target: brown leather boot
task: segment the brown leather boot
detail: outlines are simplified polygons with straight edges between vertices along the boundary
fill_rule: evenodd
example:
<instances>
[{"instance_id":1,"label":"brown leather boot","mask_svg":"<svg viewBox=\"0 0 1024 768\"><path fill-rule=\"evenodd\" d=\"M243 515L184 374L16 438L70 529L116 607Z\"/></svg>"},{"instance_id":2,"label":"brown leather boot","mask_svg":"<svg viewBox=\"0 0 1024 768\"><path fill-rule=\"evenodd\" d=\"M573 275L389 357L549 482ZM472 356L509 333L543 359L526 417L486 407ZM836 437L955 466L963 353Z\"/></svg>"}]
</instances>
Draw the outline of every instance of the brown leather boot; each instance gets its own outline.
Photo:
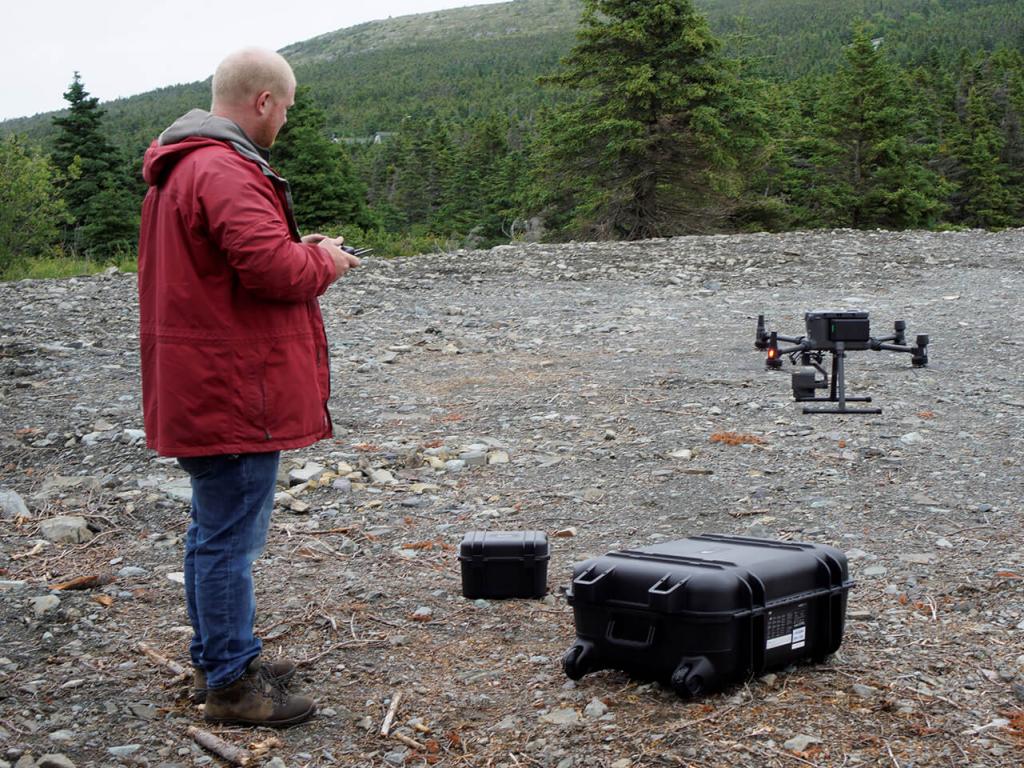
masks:
<instances>
[{"instance_id":1,"label":"brown leather boot","mask_svg":"<svg viewBox=\"0 0 1024 768\"><path fill-rule=\"evenodd\" d=\"M272 681L268 673L262 668L258 656L250 662L242 676L228 686L208 690L204 714L205 720L212 722L279 727L291 726L308 720L316 712L316 704L311 698L290 694Z\"/></svg>"},{"instance_id":2,"label":"brown leather boot","mask_svg":"<svg viewBox=\"0 0 1024 768\"><path fill-rule=\"evenodd\" d=\"M261 662L261 666L265 673L280 687L285 688L296 672L297 667L295 663L286 659L274 660L276 661ZM198 669L194 669L193 682L193 688L190 700L195 704L204 704L207 697L207 684L205 671Z\"/></svg>"}]
</instances>

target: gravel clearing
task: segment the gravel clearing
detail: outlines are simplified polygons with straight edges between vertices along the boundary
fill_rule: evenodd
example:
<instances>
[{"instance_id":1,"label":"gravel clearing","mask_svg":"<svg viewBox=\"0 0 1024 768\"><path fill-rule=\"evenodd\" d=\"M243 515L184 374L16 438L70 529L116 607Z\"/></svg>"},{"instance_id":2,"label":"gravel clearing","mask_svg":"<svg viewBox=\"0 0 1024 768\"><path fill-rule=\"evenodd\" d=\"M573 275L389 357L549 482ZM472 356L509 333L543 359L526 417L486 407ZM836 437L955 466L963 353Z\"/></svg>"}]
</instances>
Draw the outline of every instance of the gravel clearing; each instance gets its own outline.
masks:
<instances>
[{"instance_id":1,"label":"gravel clearing","mask_svg":"<svg viewBox=\"0 0 1024 768\"><path fill-rule=\"evenodd\" d=\"M336 438L284 456L268 549L255 568L265 653L301 662L294 685L318 698L322 712L310 723L287 731L205 726L184 680L157 656L187 668L188 625L180 582L189 490L184 473L143 446L134 275L0 284L0 768L226 765L192 738L189 725L208 731L268 766L469 766L569 768L655 766L1019 766L1024 764L1024 581L1022 315L1024 229L1004 232L908 233L834 231L678 238L627 244L520 245L391 261L370 259L321 300L332 351ZM562 595L574 563L605 552L698 534L725 533L829 543L847 552L853 579L844 644L825 664L782 670L694 702L619 672L599 672L572 683L559 663L574 638L572 614ZM770 372L753 346L756 315L784 333L800 335L805 310L868 309L874 336L888 335L896 318L931 338L929 367L913 370L908 355L860 352L848 356L847 391L872 396L882 415L804 415L790 397L789 370ZM546 530L552 538L548 595L542 600L464 600L456 548L466 530ZM388 737L380 729L395 697L400 696ZM711 440L725 432L753 440Z\"/></svg>"}]
</instances>

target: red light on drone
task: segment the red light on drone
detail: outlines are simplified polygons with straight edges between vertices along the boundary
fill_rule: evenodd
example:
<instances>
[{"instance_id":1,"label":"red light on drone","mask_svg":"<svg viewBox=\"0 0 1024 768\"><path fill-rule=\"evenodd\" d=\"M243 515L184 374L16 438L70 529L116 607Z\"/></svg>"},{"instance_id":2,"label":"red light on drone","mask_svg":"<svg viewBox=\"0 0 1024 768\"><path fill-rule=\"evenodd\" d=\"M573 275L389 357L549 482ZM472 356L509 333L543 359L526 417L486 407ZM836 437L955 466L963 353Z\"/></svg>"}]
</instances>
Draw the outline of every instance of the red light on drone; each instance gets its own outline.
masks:
<instances>
[{"instance_id":1,"label":"red light on drone","mask_svg":"<svg viewBox=\"0 0 1024 768\"><path fill-rule=\"evenodd\" d=\"M770 346L767 351L767 355L768 359L775 359L778 354L778 350Z\"/></svg>"}]
</instances>

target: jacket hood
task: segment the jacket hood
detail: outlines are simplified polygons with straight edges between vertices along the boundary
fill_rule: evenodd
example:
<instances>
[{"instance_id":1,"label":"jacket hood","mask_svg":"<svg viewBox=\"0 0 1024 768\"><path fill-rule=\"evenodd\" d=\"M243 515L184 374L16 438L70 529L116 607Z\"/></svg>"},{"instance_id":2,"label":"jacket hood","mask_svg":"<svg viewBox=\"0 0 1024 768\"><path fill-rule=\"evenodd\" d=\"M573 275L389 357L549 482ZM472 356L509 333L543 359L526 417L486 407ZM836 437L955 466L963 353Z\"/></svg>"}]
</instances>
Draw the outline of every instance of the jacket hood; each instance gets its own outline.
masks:
<instances>
[{"instance_id":1,"label":"jacket hood","mask_svg":"<svg viewBox=\"0 0 1024 768\"><path fill-rule=\"evenodd\" d=\"M228 144L243 157L257 164L266 175L278 178L269 165L269 152L253 142L237 123L229 119L212 114L205 110L193 109L172 123L146 151L143 166L143 176L149 186L158 185L166 172L185 154L215 142Z\"/></svg>"}]
</instances>

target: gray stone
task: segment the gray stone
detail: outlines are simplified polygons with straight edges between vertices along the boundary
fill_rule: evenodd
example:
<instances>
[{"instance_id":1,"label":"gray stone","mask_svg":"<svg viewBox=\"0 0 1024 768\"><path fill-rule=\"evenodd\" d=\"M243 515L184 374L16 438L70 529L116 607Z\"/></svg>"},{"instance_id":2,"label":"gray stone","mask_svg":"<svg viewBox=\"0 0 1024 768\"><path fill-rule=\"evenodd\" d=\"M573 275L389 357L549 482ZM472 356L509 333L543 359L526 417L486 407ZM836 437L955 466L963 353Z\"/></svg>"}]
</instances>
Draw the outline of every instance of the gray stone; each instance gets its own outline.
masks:
<instances>
[{"instance_id":1,"label":"gray stone","mask_svg":"<svg viewBox=\"0 0 1024 768\"><path fill-rule=\"evenodd\" d=\"M327 469L323 466L314 462L307 462L302 468L294 469L289 472L289 480L291 485L297 485L318 479Z\"/></svg>"},{"instance_id":2,"label":"gray stone","mask_svg":"<svg viewBox=\"0 0 1024 768\"><path fill-rule=\"evenodd\" d=\"M126 757L136 752L141 748L141 744L130 744L126 745L122 745L110 747L107 749L108 753L117 757Z\"/></svg>"},{"instance_id":3,"label":"gray stone","mask_svg":"<svg viewBox=\"0 0 1024 768\"><path fill-rule=\"evenodd\" d=\"M600 699L594 698L587 705L584 711L585 716L591 719L596 719L601 717L608 712L608 707Z\"/></svg>"},{"instance_id":4,"label":"gray stone","mask_svg":"<svg viewBox=\"0 0 1024 768\"><path fill-rule=\"evenodd\" d=\"M62 742L69 742L74 740L76 736L74 732L68 729L62 729L49 733L48 737L51 741Z\"/></svg>"},{"instance_id":5,"label":"gray stone","mask_svg":"<svg viewBox=\"0 0 1024 768\"><path fill-rule=\"evenodd\" d=\"M133 578L148 575L149 572L144 568L137 566L125 566L117 571L117 576L121 578Z\"/></svg>"},{"instance_id":6,"label":"gray stone","mask_svg":"<svg viewBox=\"0 0 1024 768\"><path fill-rule=\"evenodd\" d=\"M48 498L52 496L59 495L71 490L83 490L87 492L97 492L101 490L101 484L99 478L88 476L61 476L57 475L46 479L43 483L38 495L42 498Z\"/></svg>"},{"instance_id":7,"label":"gray stone","mask_svg":"<svg viewBox=\"0 0 1024 768\"><path fill-rule=\"evenodd\" d=\"M562 708L553 710L539 716L539 720L544 723L561 726L573 726L580 724L580 718L579 714L575 709L569 708Z\"/></svg>"},{"instance_id":8,"label":"gray stone","mask_svg":"<svg viewBox=\"0 0 1024 768\"><path fill-rule=\"evenodd\" d=\"M75 516L59 516L42 520L38 531L46 540L57 543L68 543L77 544L91 540L94 536L93 532L88 528L87 522L83 517Z\"/></svg>"},{"instance_id":9,"label":"gray stone","mask_svg":"<svg viewBox=\"0 0 1024 768\"><path fill-rule=\"evenodd\" d=\"M11 520L20 517L27 518L31 517L28 509L20 495L10 489L0 487L0 519Z\"/></svg>"},{"instance_id":10,"label":"gray stone","mask_svg":"<svg viewBox=\"0 0 1024 768\"><path fill-rule=\"evenodd\" d=\"M502 465L507 464L511 461L508 453L504 451L492 451L487 458L487 463L493 465Z\"/></svg>"},{"instance_id":11,"label":"gray stone","mask_svg":"<svg viewBox=\"0 0 1024 768\"><path fill-rule=\"evenodd\" d=\"M794 752L804 752L813 744L821 743L820 738L804 734L800 734L786 741L783 746L786 750Z\"/></svg>"},{"instance_id":12,"label":"gray stone","mask_svg":"<svg viewBox=\"0 0 1024 768\"><path fill-rule=\"evenodd\" d=\"M122 434L122 442L129 444L138 444L144 442L146 437L144 430L134 429L126 429Z\"/></svg>"},{"instance_id":13,"label":"gray stone","mask_svg":"<svg viewBox=\"0 0 1024 768\"><path fill-rule=\"evenodd\" d=\"M158 710L153 704L133 703L128 705L127 709L133 716L143 720L154 720L158 715Z\"/></svg>"},{"instance_id":14,"label":"gray stone","mask_svg":"<svg viewBox=\"0 0 1024 768\"><path fill-rule=\"evenodd\" d=\"M36 763L35 768L76 768L75 763L70 760L67 756L59 753L43 754Z\"/></svg>"},{"instance_id":15,"label":"gray stone","mask_svg":"<svg viewBox=\"0 0 1024 768\"><path fill-rule=\"evenodd\" d=\"M161 484L158 487L161 492L175 500L190 504L192 497L191 480L187 477L175 479Z\"/></svg>"},{"instance_id":16,"label":"gray stone","mask_svg":"<svg viewBox=\"0 0 1024 768\"><path fill-rule=\"evenodd\" d=\"M370 478L373 483L384 485L394 485L398 482L391 472L386 469L375 469L370 472Z\"/></svg>"},{"instance_id":17,"label":"gray stone","mask_svg":"<svg viewBox=\"0 0 1024 768\"><path fill-rule=\"evenodd\" d=\"M47 614L56 610L60 605L60 599L54 595L43 596L32 598L31 603L36 617L42 617Z\"/></svg>"}]
</instances>

